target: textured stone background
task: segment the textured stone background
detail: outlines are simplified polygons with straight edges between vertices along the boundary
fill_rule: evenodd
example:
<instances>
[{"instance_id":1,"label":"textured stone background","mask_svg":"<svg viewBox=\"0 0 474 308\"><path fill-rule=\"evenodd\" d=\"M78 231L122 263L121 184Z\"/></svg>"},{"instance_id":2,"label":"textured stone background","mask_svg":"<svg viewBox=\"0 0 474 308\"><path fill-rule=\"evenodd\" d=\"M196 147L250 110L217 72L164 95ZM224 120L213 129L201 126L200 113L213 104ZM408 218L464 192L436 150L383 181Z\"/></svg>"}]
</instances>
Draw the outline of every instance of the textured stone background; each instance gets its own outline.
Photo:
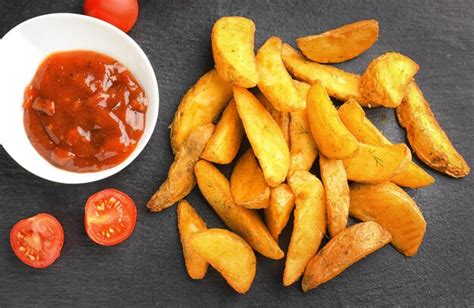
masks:
<instances>
[{"instance_id":1,"label":"textured stone background","mask_svg":"<svg viewBox=\"0 0 474 308\"><path fill-rule=\"evenodd\" d=\"M138 23L130 33L148 55L154 67L160 88L160 114L154 135L143 153L127 169L108 179L91 184L70 186L47 182L28 173L18 165L0 147L0 306L47 306L58 305L93 306L210 305L214 306L361 305L474 305L473 175L459 181L431 171L437 182L429 188L409 192L421 207L428 223L427 232L419 253L414 258L406 258L388 246L358 263L330 282L307 294L301 293L299 283L285 289L281 284L284 261L273 261L258 256L257 276L247 296L235 294L218 273L211 269L204 281L191 281L186 275L177 232L175 208L171 208L160 214L147 213L144 204L164 178L172 159L168 141L168 127L182 95L212 64L210 49L210 31L214 21L222 15L242 15L252 18L257 25L256 46L260 46L268 36L277 35L294 46L295 37L316 33L361 19L374 18L380 22L380 37L378 42L362 56L340 66L349 71L361 73L372 58L388 50L394 50L406 54L420 64L421 70L416 77L440 122L468 162L474 163L473 141L474 57L474 1L288 1L160 1L142 0ZM88 240L83 227L83 207L88 195L108 187L121 189L133 197L138 207L138 221L135 232L129 240L115 248L99 247ZM39 212L50 212L61 221L65 230L65 243L61 258L50 268L39 271L24 266L10 250L9 231L14 222ZM55 12L81 12L82 1L59 0L52 1L0 0L0 36L19 23L35 16ZM404 133L395 120L393 109L371 110L368 115L392 141L405 141ZM195 189L188 199L211 227L223 227L222 223L206 203L201 194ZM287 229L280 242L286 250L290 235Z\"/></svg>"}]
</instances>

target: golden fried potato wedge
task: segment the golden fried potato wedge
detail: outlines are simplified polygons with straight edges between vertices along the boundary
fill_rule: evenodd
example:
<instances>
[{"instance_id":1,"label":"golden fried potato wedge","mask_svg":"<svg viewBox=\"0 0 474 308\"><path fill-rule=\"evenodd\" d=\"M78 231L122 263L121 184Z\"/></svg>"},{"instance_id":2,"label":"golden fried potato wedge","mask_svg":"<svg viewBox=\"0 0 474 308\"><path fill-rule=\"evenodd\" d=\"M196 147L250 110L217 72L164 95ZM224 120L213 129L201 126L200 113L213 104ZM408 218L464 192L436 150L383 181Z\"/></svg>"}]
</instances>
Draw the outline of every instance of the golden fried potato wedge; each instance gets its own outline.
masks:
<instances>
[{"instance_id":1,"label":"golden fried potato wedge","mask_svg":"<svg viewBox=\"0 0 474 308\"><path fill-rule=\"evenodd\" d=\"M392 144L377 128L365 115L363 108L359 105L355 99L350 99L337 110L342 121L352 134L356 137L359 142L376 145L390 145ZM434 183L435 179L429 174L416 164L411 161L407 168L399 174L390 179L392 182L398 185L406 187L415 188L425 187Z\"/></svg>"},{"instance_id":2,"label":"golden fried potato wedge","mask_svg":"<svg viewBox=\"0 0 474 308\"><path fill-rule=\"evenodd\" d=\"M298 47L307 58L313 61L321 63L340 63L357 57L371 47L376 41L378 37L379 28L377 20L362 20L357 22L345 25L328 31L321 34L297 38L297 43Z\"/></svg>"},{"instance_id":3,"label":"golden fried potato wedge","mask_svg":"<svg viewBox=\"0 0 474 308\"><path fill-rule=\"evenodd\" d=\"M348 222L349 204L349 187L346 173L343 162L340 160L329 159L322 155L319 158L321 178L324 186L326 205L328 229L331 237L333 237L345 229Z\"/></svg>"},{"instance_id":4,"label":"golden fried potato wedge","mask_svg":"<svg viewBox=\"0 0 474 308\"><path fill-rule=\"evenodd\" d=\"M223 276L231 287L239 293L244 294L249 290L256 274L256 257L251 247L239 236L227 230L221 229L210 229L205 231L194 234L189 239L189 245L194 250L215 269Z\"/></svg>"},{"instance_id":5,"label":"golden fried potato wedge","mask_svg":"<svg viewBox=\"0 0 474 308\"><path fill-rule=\"evenodd\" d=\"M290 133L290 166L288 174L289 176L296 170L300 169L305 170L309 170L317 157L318 153L317 147L310 131L310 126L308 120L308 116L306 111L300 111L291 113L289 135Z\"/></svg>"},{"instance_id":6,"label":"golden fried potato wedge","mask_svg":"<svg viewBox=\"0 0 474 308\"><path fill-rule=\"evenodd\" d=\"M303 111L291 112L290 117L289 133L290 137L290 166L288 175L291 175L294 170L302 169L303 170L309 170L313 164L318 154L318 150L310 131L310 127L308 119L307 110ZM309 90L311 86L307 83L294 80L294 82L301 96L306 98Z\"/></svg>"},{"instance_id":7,"label":"golden fried potato wedge","mask_svg":"<svg viewBox=\"0 0 474 308\"><path fill-rule=\"evenodd\" d=\"M242 121L247 136L254 152L260 164L266 181L271 187L275 187L282 183L285 179L289 168L290 160L289 149L282 132L278 125L267 110L262 105L248 90L243 88L234 86L234 97L239 115Z\"/></svg>"},{"instance_id":8,"label":"golden fried potato wedge","mask_svg":"<svg viewBox=\"0 0 474 308\"><path fill-rule=\"evenodd\" d=\"M194 86L186 92L179 105L175 114L171 127L170 137L173 153L176 153L186 138L195 127L213 123L214 119L222 112L228 102L232 97L232 89L231 84L221 79L215 70L213 69L200 78Z\"/></svg>"},{"instance_id":9,"label":"golden fried potato wedge","mask_svg":"<svg viewBox=\"0 0 474 308\"><path fill-rule=\"evenodd\" d=\"M201 154L214 130L214 124L208 124L193 129L176 154L173 162L168 172L168 176L148 202L146 207L153 212L159 212L171 206L188 195L195 186L196 182L193 172L194 164L198 161Z\"/></svg>"},{"instance_id":10,"label":"golden fried potato wedge","mask_svg":"<svg viewBox=\"0 0 474 308\"><path fill-rule=\"evenodd\" d=\"M392 144L374 125L366 116L365 112L363 109L355 99L350 99L338 108L338 113L341 120L349 131L355 136L358 141L363 143L377 145L388 145Z\"/></svg>"},{"instance_id":11,"label":"golden fried potato wedge","mask_svg":"<svg viewBox=\"0 0 474 308\"><path fill-rule=\"evenodd\" d=\"M265 221L268 228L274 239L277 240L280 234L287 224L291 213L294 207L294 196L292 191L288 184L283 183L278 186L271 189L270 203L268 207L264 209L265 217Z\"/></svg>"},{"instance_id":12,"label":"golden fried potato wedge","mask_svg":"<svg viewBox=\"0 0 474 308\"><path fill-rule=\"evenodd\" d=\"M299 95L305 99L306 100L308 93L311 87L311 85L303 81L300 81L293 79L293 82L298 91Z\"/></svg>"},{"instance_id":13,"label":"golden fried potato wedge","mask_svg":"<svg viewBox=\"0 0 474 308\"><path fill-rule=\"evenodd\" d=\"M185 263L188 275L193 279L203 279L208 269L208 263L190 247L188 240L191 235L202 231L207 230L206 224L190 204L186 200L182 200L178 203L177 210L178 229L182 246Z\"/></svg>"},{"instance_id":14,"label":"golden fried potato wedge","mask_svg":"<svg viewBox=\"0 0 474 308\"><path fill-rule=\"evenodd\" d=\"M260 48L256 55L257 65L260 76L260 80L258 83L258 87L260 90L268 99L272 104L276 110L286 112L301 111L306 109L306 100L300 96L293 82L291 77L287 71L281 57L282 42L280 38L276 37L270 37Z\"/></svg>"},{"instance_id":15,"label":"golden fried potato wedge","mask_svg":"<svg viewBox=\"0 0 474 308\"><path fill-rule=\"evenodd\" d=\"M344 125L340 119L337 111L321 83L317 80L312 86L308 93L307 101L308 107L307 111L312 135L319 150L322 154L329 158L336 159L341 159L353 157L357 154L359 147L359 143Z\"/></svg>"},{"instance_id":16,"label":"golden fried potato wedge","mask_svg":"<svg viewBox=\"0 0 474 308\"><path fill-rule=\"evenodd\" d=\"M241 87L248 88L255 87L259 81L259 74L257 68L254 51L254 36L256 28L254 22L247 18L236 16L220 17L215 23L212 30L211 37L212 52L216 70L223 79Z\"/></svg>"},{"instance_id":17,"label":"golden fried potato wedge","mask_svg":"<svg viewBox=\"0 0 474 308\"><path fill-rule=\"evenodd\" d=\"M375 222L370 221L357 224L346 229L330 240L310 262L305 271L302 283L302 288L304 292L311 290L332 279L344 271L348 267L389 243L391 239L390 233L383 229L380 225Z\"/></svg>"},{"instance_id":18,"label":"golden fried potato wedge","mask_svg":"<svg viewBox=\"0 0 474 308\"><path fill-rule=\"evenodd\" d=\"M330 96L342 101L346 101L350 98L356 98L359 102L365 106L372 107L377 105L363 97L360 91L360 82L361 78L359 75L346 72L333 66L316 63L308 60L296 50L288 44L283 44L282 51L282 59L289 73L297 79L308 83L312 84L317 80L319 80Z\"/></svg>"},{"instance_id":19,"label":"golden fried potato wedge","mask_svg":"<svg viewBox=\"0 0 474 308\"><path fill-rule=\"evenodd\" d=\"M348 179L356 182L365 183L379 183L388 181L405 170L411 161L411 153L409 149L405 144L383 145L372 145L360 143L360 148L357 156L343 160Z\"/></svg>"},{"instance_id":20,"label":"golden fried potato wedge","mask_svg":"<svg viewBox=\"0 0 474 308\"><path fill-rule=\"evenodd\" d=\"M260 168L253 152L250 147L241 157L236 164L233 170L230 181L230 188L233 199L239 205L247 208L254 209L267 208L270 202L270 188L266 182L261 169Z\"/></svg>"},{"instance_id":21,"label":"golden fried potato wedge","mask_svg":"<svg viewBox=\"0 0 474 308\"><path fill-rule=\"evenodd\" d=\"M201 159L195 166L195 173L200 191L218 215L229 228L241 236L257 251L268 258L275 259L280 259L285 255L273 238L256 211L244 208L236 204L231 195L229 182L219 170L210 163Z\"/></svg>"},{"instance_id":22,"label":"golden fried potato wedge","mask_svg":"<svg viewBox=\"0 0 474 308\"><path fill-rule=\"evenodd\" d=\"M362 76L360 88L363 96L368 100L380 105L393 108L398 106L401 102L407 91L407 86L419 69L419 65L411 59L401 54L394 52L388 52L373 60L368 66L366 70Z\"/></svg>"},{"instance_id":23,"label":"golden fried potato wedge","mask_svg":"<svg viewBox=\"0 0 474 308\"><path fill-rule=\"evenodd\" d=\"M303 273L307 264L317 251L319 247L326 230L326 211L323 186L317 177L305 170L297 170L289 177L288 182L295 196L295 201L296 205L294 213L294 225L288 250L283 279L283 285L289 286L299 279Z\"/></svg>"},{"instance_id":24,"label":"golden fried potato wedge","mask_svg":"<svg viewBox=\"0 0 474 308\"><path fill-rule=\"evenodd\" d=\"M256 94L256 98L260 101L267 111L268 111L279 126L288 145L289 143L290 145L289 127L290 119L290 113L288 112L284 112L276 110L270 102L261 92L257 92Z\"/></svg>"},{"instance_id":25,"label":"golden fried potato wedge","mask_svg":"<svg viewBox=\"0 0 474 308\"><path fill-rule=\"evenodd\" d=\"M423 94L414 81L409 84L407 94L402 103L397 109L397 114L400 125L406 129L408 141L416 154L422 161L430 167L438 171L449 175L456 178L466 176L470 171L470 167L459 152L455 148L446 134L439 124Z\"/></svg>"},{"instance_id":26,"label":"golden fried potato wedge","mask_svg":"<svg viewBox=\"0 0 474 308\"><path fill-rule=\"evenodd\" d=\"M381 225L384 229L391 233L393 246L404 255L409 256L415 255L423 239L426 228L426 223L420 210L413 199L402 189L393 183L387 182L378 185L362 184L352 184L350 190L350 215L362 221L374 221Z\"/></svg>"},{"instance_id":27,"label":"golden fried potato wedge","mask_svg":"<svg viewBox=\"0 0 474 308\"><path fill-rule=\"evenodd\" d=\"M244 132L242 123L239 117L235 103L232 99L222 114L213 134L209 140L200 158L216 163L223 164L228 164L235 158L240 146Z\"/></svg>"}]
</instances>

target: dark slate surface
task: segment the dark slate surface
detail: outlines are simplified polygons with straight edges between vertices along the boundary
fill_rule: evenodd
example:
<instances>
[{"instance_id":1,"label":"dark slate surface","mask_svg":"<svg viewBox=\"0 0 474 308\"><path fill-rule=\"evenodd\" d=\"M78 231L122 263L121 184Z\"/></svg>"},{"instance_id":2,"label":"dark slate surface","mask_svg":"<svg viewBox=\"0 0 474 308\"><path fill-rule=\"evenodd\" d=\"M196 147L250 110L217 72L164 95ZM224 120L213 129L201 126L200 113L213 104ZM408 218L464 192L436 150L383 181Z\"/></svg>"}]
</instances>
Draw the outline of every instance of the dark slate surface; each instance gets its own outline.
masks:
<instances>
[{"instance_id":1,"label":"dark slate surface","mask_svg":"<svg viewBox=\"0 0 474 308\"><path fill-rule=\"evenodd\" d=\"M246 1L159 1L143 0L137 25L130 33L148 55L156 71L161 97L160 115L154 135L143 153L124 171L108 179L92 184L70 186L47 182L28 173L19 166L0 148L0 306L142 306L163 305L184 306L192 304L219 306L354 305L474 305L473 175L459 181L431 171L437 182L429 188L409 192L422 208L428 224L426 236L418 254L412 258L405 258L391 247L386 247L350 268L334 280L307 294L301 293L299 283L286 289L280 284L284 261L274 261L258 257L257 275L250 292L246 296L236 295L215 270L210 270L204 281L192 281L186 276L176 226L176 216L174 207L160 214L147 213L144 204L164 178L172 159L168 141L168 127L180 98L189 86L212 66L209 37L213 22L222 15L244 15L253 19L257 24L256 46L260 46L268 36L276 35L293 44L296 37L320 32L358 19L375 18L380 22L380 40L361 57L340 66L350 71L361 73L372 58L388 50L399 51L413 58L421 67L417 79L439 120L468 162L474 163L473 141L474 57L474 1L450 1L443 4L432 1ZM117 247L110 248L94 245L86 236L83 226L83 205L89 194L108 187L120 189L134 197L138 207L138 225L130 239ZM61 221L65 230L65 243L61 258L50 268L39 271L24 266L12 253L9 243L9 230L16 221L39 212L50 212ZM19 23L32 17L51 12L81 12L81 1L13 1L1 0L0 5L0 36ZM404 141L404 133L397 124L392 110L381 109L368 112L370 117L393 141ZM211 227L223 227L222 223L196 189L188 198ZM288 229L282 239L285 249L289 238Z\"/></svg>"}]
</instances>

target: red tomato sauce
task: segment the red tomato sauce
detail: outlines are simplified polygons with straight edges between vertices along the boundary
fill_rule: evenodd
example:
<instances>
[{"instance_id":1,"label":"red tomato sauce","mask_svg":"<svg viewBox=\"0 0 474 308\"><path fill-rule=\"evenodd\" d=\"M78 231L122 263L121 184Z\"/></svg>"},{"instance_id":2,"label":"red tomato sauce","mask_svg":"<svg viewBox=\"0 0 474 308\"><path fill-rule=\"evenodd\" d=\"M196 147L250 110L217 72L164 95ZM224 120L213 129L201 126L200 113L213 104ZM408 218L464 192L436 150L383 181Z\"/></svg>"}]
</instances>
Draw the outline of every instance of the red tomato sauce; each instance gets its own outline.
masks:
<instances>
[{"instance_id":1,"label":"red tomato sauce","mask_svg":"<svg viewBox=\"0 0 474 308\"><path fill-rule=\"evenodd\" d=\"M92 172L110 168L124 161L132 152L143 133L148 102L144 92L132 74L122 65L113 58L91 51L68 51L53 54L46 58L39 67L32 81L25 91L24 106L24 126L29 139L39 154L52 164L62 169L77 172Z\"/></svg>"}]
</instances>

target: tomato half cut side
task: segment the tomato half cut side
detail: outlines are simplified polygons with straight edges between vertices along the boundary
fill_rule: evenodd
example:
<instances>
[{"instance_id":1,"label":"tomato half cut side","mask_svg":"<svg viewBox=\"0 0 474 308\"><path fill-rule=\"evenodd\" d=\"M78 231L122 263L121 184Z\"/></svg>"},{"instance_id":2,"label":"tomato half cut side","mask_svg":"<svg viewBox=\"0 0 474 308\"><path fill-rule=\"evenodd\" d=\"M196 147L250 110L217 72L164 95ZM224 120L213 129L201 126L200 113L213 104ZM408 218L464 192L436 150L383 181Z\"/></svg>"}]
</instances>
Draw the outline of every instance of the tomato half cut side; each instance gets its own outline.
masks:
<instances>
[{"instance_id":1,"label":"tomato half cut side","mask_svg":"<svg viewBox=\"0 0 474 308\"><path fill-rule=\"evenodd\" d=\"M98 244L106 246L110 246L118 244L126 240L133 232L136 222L136 206L132 199L126 194L120 191L113 189L107 189L96 193L88 198L85 208L85 226L86 232L91 240Z\"/></svg>"},{"instance_id":2,"label":"tomato half cut side","mask_svg":"<svg viewBox=\"0 0 474 308\"><path fill-rule=\"evenodd\" d=\"M14 225L10 233L10 240L11 246L16 256L24 263L35 268L45 268L52 264L60 255L64 241L64 231L60 223L56 218L49 214L41 213L31 217L21 220Z\"/></svg>"}]
</instances>

